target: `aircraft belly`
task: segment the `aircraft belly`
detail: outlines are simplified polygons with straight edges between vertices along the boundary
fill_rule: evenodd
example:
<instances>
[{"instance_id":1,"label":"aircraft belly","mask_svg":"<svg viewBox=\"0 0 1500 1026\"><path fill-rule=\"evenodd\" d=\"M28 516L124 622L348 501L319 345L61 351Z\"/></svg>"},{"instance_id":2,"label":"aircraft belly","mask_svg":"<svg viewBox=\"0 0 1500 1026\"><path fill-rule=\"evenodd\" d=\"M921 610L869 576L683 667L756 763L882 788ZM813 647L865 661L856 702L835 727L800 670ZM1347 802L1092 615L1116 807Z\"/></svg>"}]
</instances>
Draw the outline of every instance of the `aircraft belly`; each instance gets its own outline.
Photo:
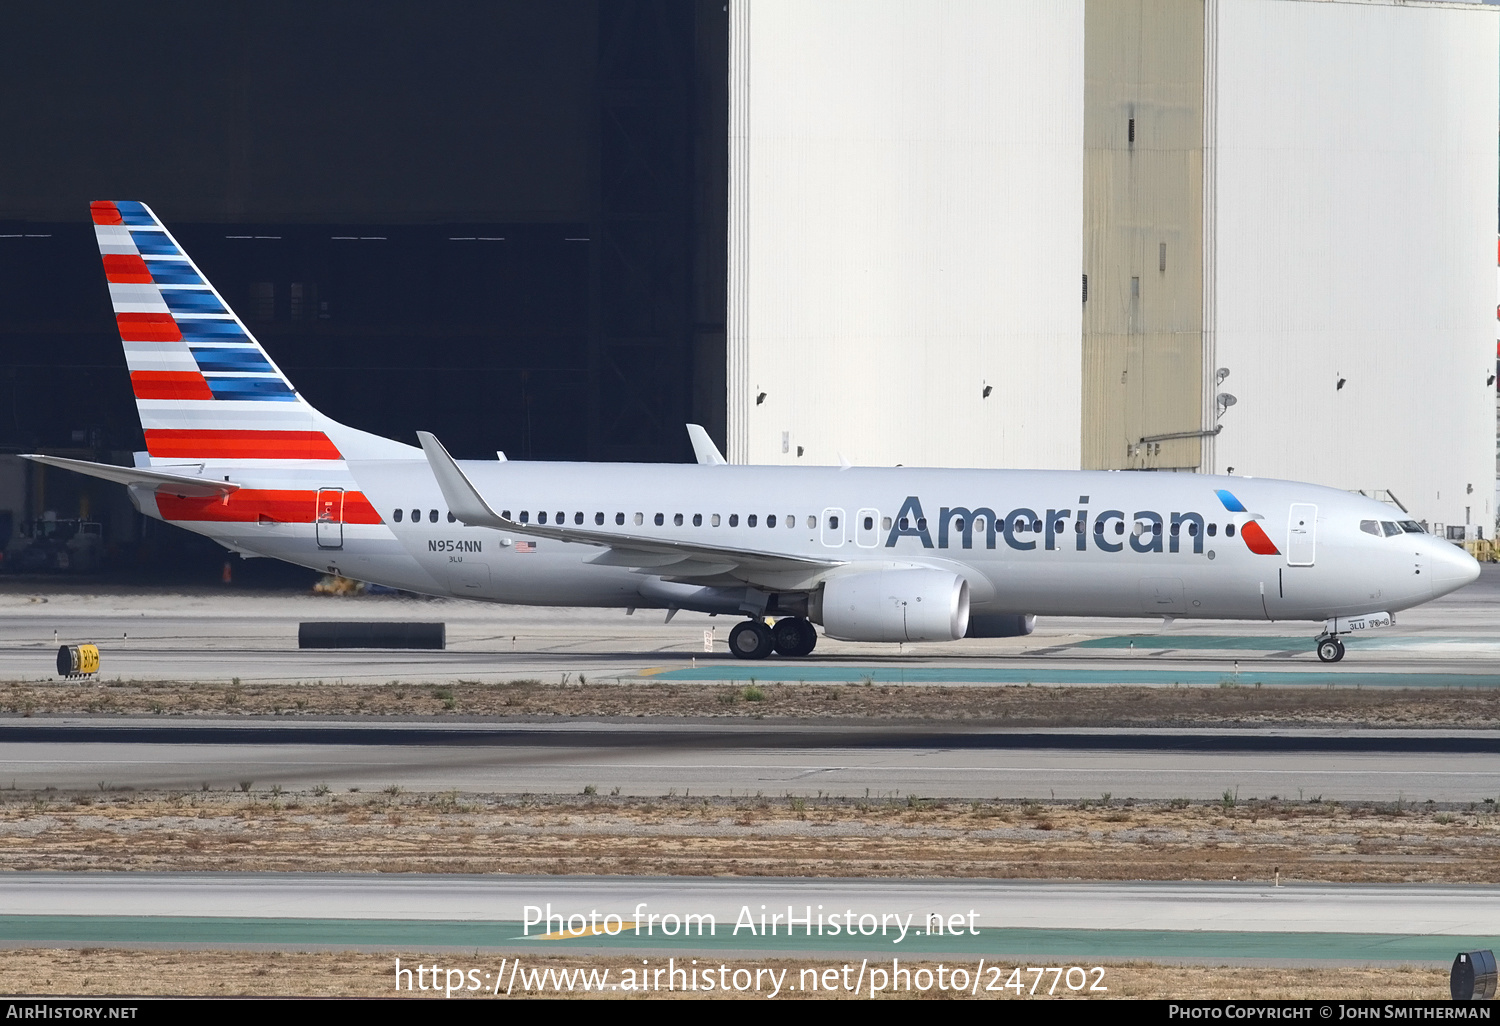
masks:
<instances>
[{"instance_id":1,"label":"aircraft belly","mask_svg":"<svg viewBox=\"0 0 1500 1026\"><path fill-rule=\"evenodd\" d=\"M1241 619L1263 619L1267 616L1261 604L1260 583L1250 568L1198 566L1179 559L1123 564L1101 560L1060 560L1044 562L1009 561L1002 572L994 575L996 596L988 605L998 609L1052 616L1082 616L1125 617L1160 616Z\"/></svg>"},{"instance_id":2,"label":"aircraft belly","mask_svg":"<svg viewBox=\"0 0 1500 1026\"><path fill-rule=\"evenodd\" d=\"M313 539L311 525L280 525L264 528L252 525L250 530L209 535L215 540L235 550L278 559L324 572L333 567L341 576L423 594L442 595L449 593L447 587L438 581L387 532L381 537L345 536L345 545L339 549L318 548Z\"/></svg>"},{"instance_id":3,"label":"aircraft belly","mask_svg":"<svg viewBox=\"0 0 1500 1026\"><path fill-rule=\"evenodd\" d=\"M463 597L522 604L596 606L634 606L640 579L628 569L586 565L579 557L594 550L547 551L541 547L532 551L517 551L513 548L499 548L479 553L424 555L422 562L429 572L444 581L452 594Z\"/></svg>"}]
</instances>

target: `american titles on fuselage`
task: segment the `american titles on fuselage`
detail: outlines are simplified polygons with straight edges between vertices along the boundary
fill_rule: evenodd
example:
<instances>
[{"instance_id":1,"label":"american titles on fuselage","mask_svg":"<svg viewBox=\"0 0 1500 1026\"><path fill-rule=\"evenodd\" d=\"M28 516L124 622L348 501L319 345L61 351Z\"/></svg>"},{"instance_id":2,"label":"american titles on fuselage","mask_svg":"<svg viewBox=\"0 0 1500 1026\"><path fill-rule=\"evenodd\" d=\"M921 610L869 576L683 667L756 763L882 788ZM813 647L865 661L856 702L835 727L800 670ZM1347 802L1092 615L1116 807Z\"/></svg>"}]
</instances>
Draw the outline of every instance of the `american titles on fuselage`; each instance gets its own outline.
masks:
<instances>
[{"instance_id":1,"label":"american titles on fuselage","mask_svg":"<svg viewBox=\"0 0 1500 1026\"><path fill-rule=\"evenodd\" d=\"M1127 547L1138 553L1182 551L1184 534L1194 554L1204 553L1204 539L1218 533L1219 525L1198 511L1135 511L1128 516L1122 509L1107 509L1091 513L1085 505L1090 497L1081 495L1079 508L1046 508L1044 515L1029 507L1018 507L1001 516L990 507L940 506L935 538L918 496L908 496L890 527L885 546L893 549L902 537L916 537L924 548L974 548L976 535L985 548L994 549L1001 537L1009 548L1024 551L1037 549L1039 542L1044 550L1055 550L1071 546L1079 552L1091 547L1106 552L1121 552ZM1279 552L1253 516L1240 524L1238 532L1253 553L1278 556ZM1232 519L1222 527L1226 537L1235 537L1238 528Z\"/></svg>"}]
</instances>

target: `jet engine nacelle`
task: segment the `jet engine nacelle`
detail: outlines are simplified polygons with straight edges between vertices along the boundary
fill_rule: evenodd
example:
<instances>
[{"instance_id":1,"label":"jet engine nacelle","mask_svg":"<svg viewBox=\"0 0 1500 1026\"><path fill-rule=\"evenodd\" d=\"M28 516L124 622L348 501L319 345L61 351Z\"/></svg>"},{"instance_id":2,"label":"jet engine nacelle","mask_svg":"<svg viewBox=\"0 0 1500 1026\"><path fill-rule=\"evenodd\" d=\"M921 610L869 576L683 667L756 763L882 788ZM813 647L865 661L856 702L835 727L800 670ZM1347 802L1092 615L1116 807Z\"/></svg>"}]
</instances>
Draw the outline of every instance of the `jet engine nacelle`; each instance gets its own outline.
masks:
<instances>
[{"instance_id":1,"label":"jet engine nacelle","mask_svg":"<svg viewBox=\"0 0 1500 1026\"><path fill-rule=\"evenodd\" d=\"M964 637L969 622L969 586L962 577L943 570L908 569L846 574L832 578L824 586L821 605L821 621L828 636L845 641L901 642L908 641L952 641Z\"/></svg>"},{"instance_id":2,"label":"jet engine nacelle","mask_svg":"<svg viewBox=\"0 0 1500 1026\"><path fill-rule=\"evenodd\" d=\"M1036 619L1035 615L991 614L976 613L970 616L966 638L995 638L1014 637L1030 635L1034 631Z\"/></svg>"}]
</instances>

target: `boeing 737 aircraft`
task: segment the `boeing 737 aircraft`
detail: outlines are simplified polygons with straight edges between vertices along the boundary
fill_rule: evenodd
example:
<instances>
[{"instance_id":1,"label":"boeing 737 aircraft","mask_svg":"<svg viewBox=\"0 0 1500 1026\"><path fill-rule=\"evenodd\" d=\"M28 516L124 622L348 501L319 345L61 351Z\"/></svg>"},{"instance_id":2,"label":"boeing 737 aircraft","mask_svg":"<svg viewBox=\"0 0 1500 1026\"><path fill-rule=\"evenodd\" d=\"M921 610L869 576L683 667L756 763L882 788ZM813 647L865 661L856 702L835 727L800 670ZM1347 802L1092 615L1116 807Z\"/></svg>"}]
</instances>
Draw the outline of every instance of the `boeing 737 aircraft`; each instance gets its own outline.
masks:
<instances>
[{"instance_id":1,"label":"boeing 737 aircraft","mask_svg":"<svg viewBox=\"0 0 1500 1026\"><path fill-rule=\"evenodd\" d=\"M1028 635L1037 615L1322 621L1314 648L1325 662L1342 659L1344 633L1391 623L1391 613L1451 592L1478 577L1476 560L1381 502L1325 487L1282 481L1192 474L747 466L728 465L701 428L689 425L698 465L627 465L456 460L427 432L415 448L336 423L305 401L147 206L133 201L93 202L93 220L148 448L133 469L39 455L27 458L123 484L142 513L202 533L244 556L265 556L414 592L520 604L668 609L742 615L728 642L735 657L807 656L817 644L816 623L833 639L887 643Z\"/></svg>"}]
</instances>

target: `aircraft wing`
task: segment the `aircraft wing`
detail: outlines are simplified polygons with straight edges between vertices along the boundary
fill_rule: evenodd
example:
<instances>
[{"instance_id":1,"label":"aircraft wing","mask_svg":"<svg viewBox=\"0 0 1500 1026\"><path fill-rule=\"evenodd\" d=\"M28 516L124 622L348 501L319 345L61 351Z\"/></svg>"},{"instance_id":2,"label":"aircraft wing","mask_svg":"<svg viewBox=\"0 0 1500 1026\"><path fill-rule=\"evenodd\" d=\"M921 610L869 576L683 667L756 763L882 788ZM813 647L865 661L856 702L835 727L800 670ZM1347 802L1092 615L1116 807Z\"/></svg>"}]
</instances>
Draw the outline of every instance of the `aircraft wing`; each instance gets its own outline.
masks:
<instances>
[{"instance_id":1,"label":"aircraft wing","mask_svg":"<svg viewBox=\"0 0 1500 1026\"><path fill-rule=\"evenodd\" d=\"M579 526L522 524L496 513L433 434L419 431L418 437L446 501L455 518L467 525L485 527L526 536L607 547L592 563L636 568L669 578L705 578L728 574L736 577L759 573L814 572L844 564L841 560L721 546L614 531L595 530Z\"/></svg>"},{"instance_id":2,"label":"aircraft wing","mask_svg":"<svg viewBox=\"0 0 1500 1026\"><path fill-rule=\"evenodd\" d=\"M22 458L122 484L185 497L225 497L241 489L241 485L227 481L173 473L34 454L22 454Z\"/></svg>"}]
</instances>

